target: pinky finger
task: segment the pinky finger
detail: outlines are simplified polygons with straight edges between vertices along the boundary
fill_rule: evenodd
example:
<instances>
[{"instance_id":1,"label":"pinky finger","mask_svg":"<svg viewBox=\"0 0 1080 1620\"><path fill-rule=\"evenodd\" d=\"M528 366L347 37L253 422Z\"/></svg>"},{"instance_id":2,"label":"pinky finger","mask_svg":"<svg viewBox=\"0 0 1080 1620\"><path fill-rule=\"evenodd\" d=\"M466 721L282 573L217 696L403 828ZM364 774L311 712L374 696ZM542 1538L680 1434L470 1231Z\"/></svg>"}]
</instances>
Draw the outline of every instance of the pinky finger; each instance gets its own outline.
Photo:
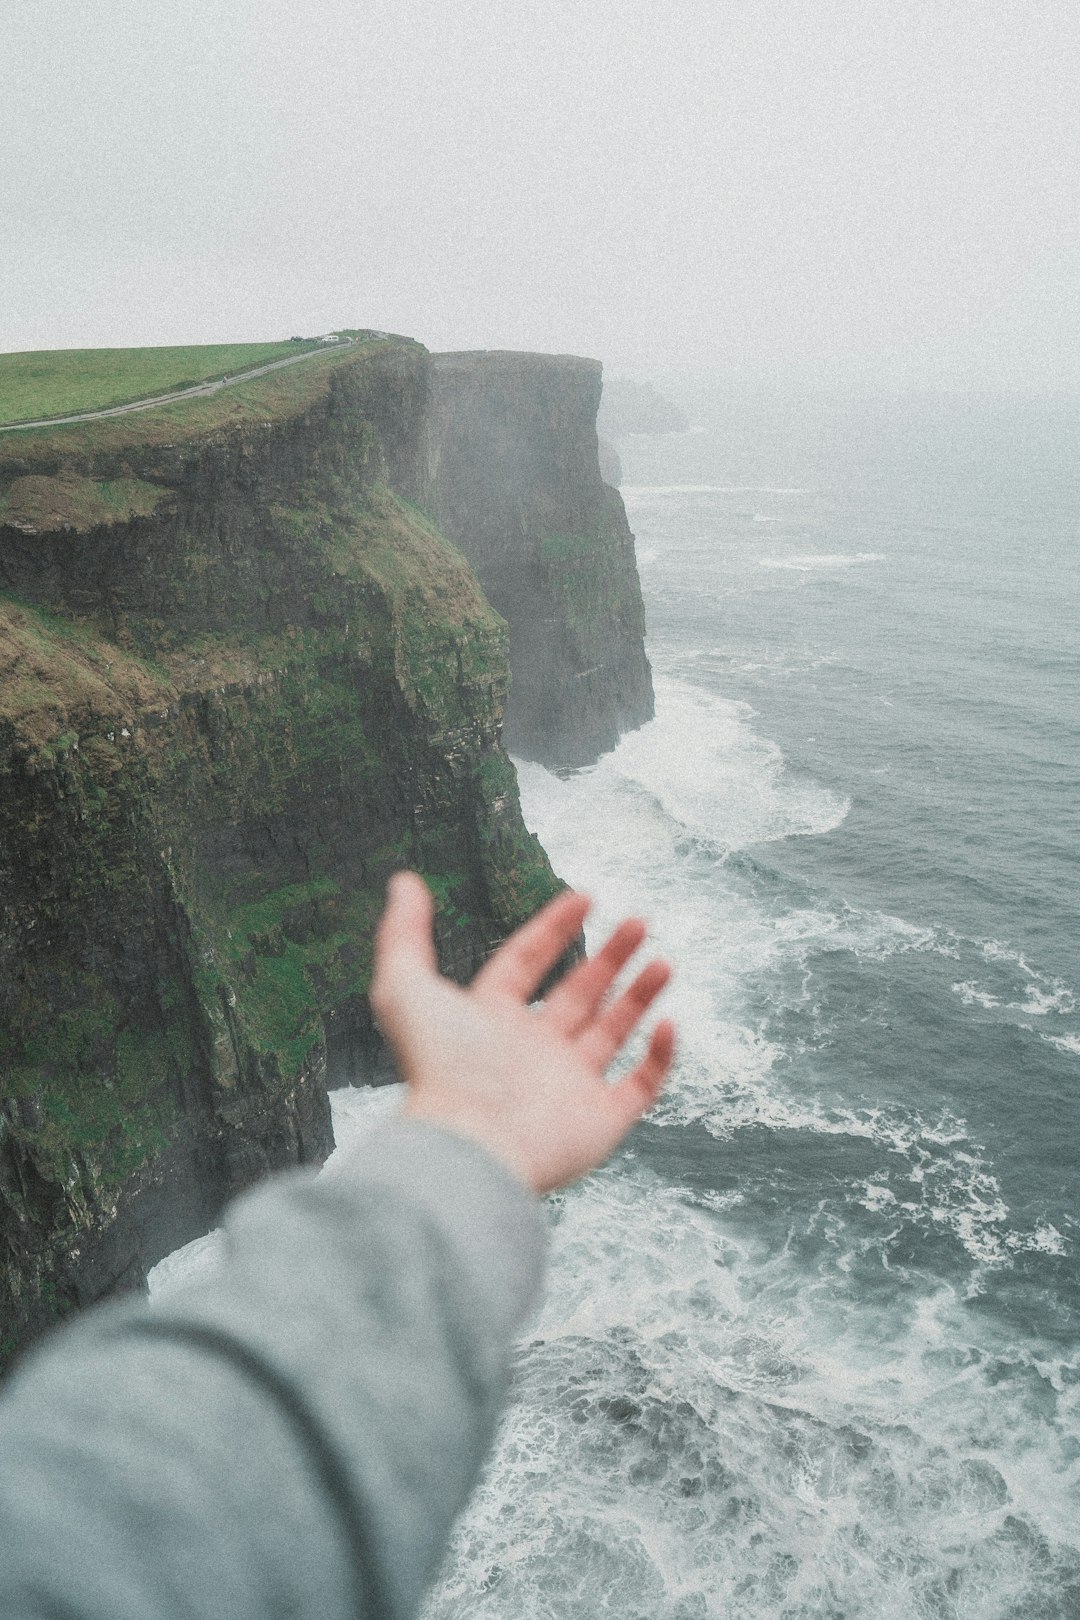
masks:
<instances>
[{"instance_id":1,"label":"pinky finger","mask_svg":"<svg viewBox=\"0 0 1080 1620\"><path fill-rule=\"evenodd\" d=\"M629 1129L631 1125L653 1106L662 1090L673 1061L675 1046L675 1029L671 1020L662 1020L653 1031L645 1056L628 1075L611 1090L612 1101L617 1105L624 1117L624 1128Z\"/></svg>"}]
</instances>

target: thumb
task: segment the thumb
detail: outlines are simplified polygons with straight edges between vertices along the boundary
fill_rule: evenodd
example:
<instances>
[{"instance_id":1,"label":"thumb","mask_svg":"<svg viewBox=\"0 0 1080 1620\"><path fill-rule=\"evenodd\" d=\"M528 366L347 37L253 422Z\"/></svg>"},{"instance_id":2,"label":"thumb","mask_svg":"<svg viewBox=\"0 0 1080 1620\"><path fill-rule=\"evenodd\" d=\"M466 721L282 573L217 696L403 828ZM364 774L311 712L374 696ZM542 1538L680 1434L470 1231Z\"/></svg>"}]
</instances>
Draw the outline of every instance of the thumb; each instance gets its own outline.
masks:
<instances>
[{"instance_id":1,"label":"thumb","mask_svg":"<svg viewBox=\"0 0 1080 1620\"><path fill-rule=\"evenodd\" d=\"M373 975L369 999L377 1018L392 1017L398 991L404 983L419 974L425 976L438 973L432 930L434 910L432 897L424 881L415 872L394 873L389 882L387 901L376 931Z\"/></svg>"}]
</instances>

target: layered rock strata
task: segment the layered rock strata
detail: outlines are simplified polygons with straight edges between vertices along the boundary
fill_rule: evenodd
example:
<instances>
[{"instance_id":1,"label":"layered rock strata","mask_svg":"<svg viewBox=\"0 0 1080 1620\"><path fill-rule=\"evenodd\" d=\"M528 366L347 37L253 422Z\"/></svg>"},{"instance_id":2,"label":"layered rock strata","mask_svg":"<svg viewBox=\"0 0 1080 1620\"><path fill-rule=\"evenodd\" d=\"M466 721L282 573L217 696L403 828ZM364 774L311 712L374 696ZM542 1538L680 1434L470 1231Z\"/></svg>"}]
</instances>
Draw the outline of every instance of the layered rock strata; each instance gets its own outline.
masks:
<instances>
[{"instance_id":1,"label":"layered rock strata","mask_svg":"<svg viewBox=\"0 0 1080 1620\"><path fill-rule=\"evenodd\" d=\"M642 724L654 712L651 676L644 650L644 616L633 543L621 497L600 476L595 425L601 390L600 363L575 357L483 352L435 355L432 360L428 464L433 516L469 558L491 603L508 623L513 679L507 710L506 735L510 749L551 767L588 765L612 747L622 732Z\"/></svg>"},{"instance_id":2,"label":"layered rock strata","mask_svg":"<svg viewBox=\"0 0 1080 1620\"><path fill-rule=\"evenodd\" d=\"M362 344L206 399L121 419L0 438L0 1359L7 1359L53 1318L119 1287L137 1287L163 1253L210 1226L228 1195L280 1164L321 1161L332 1142L326 1086L370 1077L379 1052L366 1006L371 930L388 872L406 863L424 872L438 897L438 947L444 969L465 980L495 943L558 887L548 862L521 822L515 775L499 743L507 680L507 633L463 558L430 521L429 357L417 344Z\"/></svg>"}]
</instances>

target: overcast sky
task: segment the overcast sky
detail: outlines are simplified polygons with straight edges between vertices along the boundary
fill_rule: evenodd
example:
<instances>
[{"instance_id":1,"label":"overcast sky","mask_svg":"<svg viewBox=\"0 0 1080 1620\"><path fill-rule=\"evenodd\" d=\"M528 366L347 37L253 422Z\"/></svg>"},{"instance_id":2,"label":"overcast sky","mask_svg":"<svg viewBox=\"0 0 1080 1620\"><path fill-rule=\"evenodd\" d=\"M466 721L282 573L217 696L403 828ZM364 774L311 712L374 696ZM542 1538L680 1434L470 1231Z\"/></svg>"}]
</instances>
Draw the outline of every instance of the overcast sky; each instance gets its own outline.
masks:
<instances>
[{"instance_id":1,"label":"overcast sky","mask_svg":"<svg viewBox=\"0 0 1080 1620\"><path fill-rule=\"evenodd\" d=\"M408 332L434 348L501 346L592 354L619 368L707 364L763 376L816 376L884 385L1080 388L1080 4L1075 0L258 0L2 0L0 92L0 349L266 339L354 324Z\"/></svg>"}]
</instances>

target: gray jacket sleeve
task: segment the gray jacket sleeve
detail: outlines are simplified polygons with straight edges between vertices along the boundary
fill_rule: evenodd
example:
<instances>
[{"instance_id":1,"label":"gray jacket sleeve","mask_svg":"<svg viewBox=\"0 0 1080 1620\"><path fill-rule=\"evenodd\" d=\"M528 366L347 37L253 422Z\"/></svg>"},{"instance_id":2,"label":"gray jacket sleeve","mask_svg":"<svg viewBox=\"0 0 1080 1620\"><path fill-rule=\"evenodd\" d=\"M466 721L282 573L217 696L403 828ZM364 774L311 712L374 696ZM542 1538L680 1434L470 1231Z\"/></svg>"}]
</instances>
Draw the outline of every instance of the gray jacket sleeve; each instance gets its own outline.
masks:
<instances>
[{"instance_id":1,"label":"gray jacket sleeve","mask_svg":"<svg viewBox=\"0 0 1080 1620\"><path fill-rule=\"evenodd\" d=\"M542 1209L521 1184L478 1147L429 1126L401 1120L384 1126L354 1152L350 1175L291 1172L236 1202L227 1218L227 1258L213 1279L154 1308L105 1306L55 1337L12 1381L0 1406L0 1615L6 1620L334 1620L347 1616L400 1620L415 1613L488 1445L504 1389L512 1339L539 1286L546 1238Z\"/></svg>"}]
</instances>

